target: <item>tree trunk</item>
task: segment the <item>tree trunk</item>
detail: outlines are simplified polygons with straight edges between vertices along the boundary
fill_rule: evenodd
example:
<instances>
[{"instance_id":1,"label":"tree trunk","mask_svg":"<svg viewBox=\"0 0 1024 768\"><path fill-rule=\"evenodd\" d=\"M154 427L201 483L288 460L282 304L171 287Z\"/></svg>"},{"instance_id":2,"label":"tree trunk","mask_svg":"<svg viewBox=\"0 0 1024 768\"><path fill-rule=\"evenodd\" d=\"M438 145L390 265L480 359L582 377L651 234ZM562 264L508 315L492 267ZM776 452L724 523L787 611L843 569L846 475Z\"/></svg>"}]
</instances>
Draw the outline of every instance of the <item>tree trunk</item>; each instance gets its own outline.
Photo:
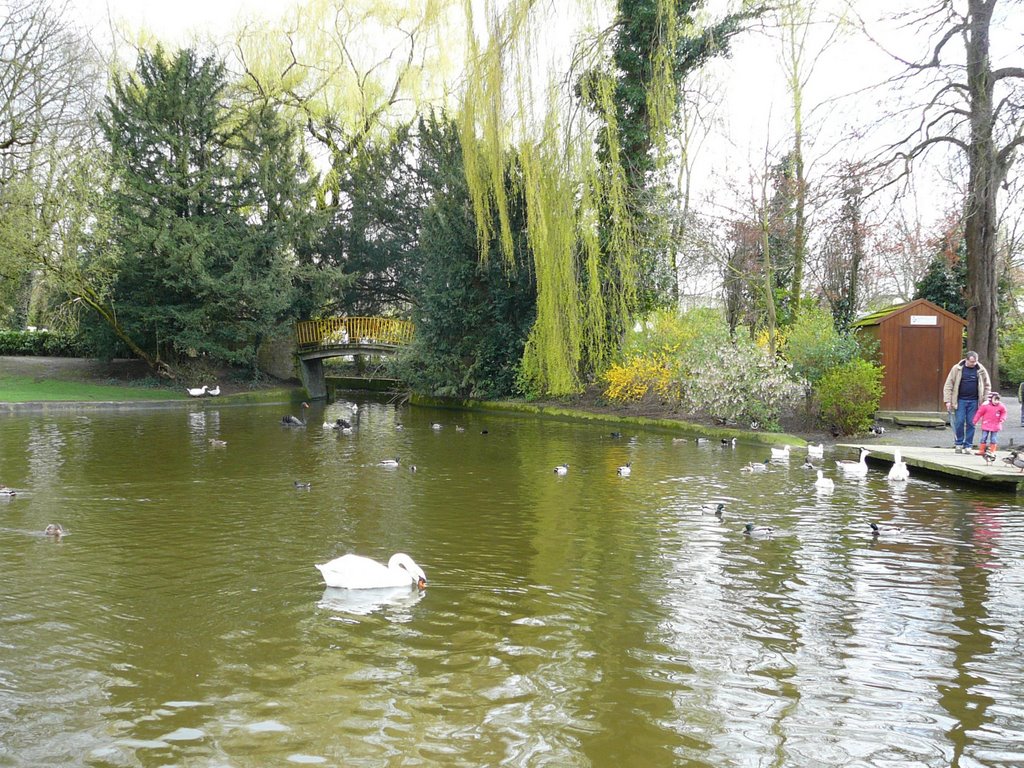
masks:
<instances>
[{"instance_id":1,"label":"tree trunk","mask_svg":"<svg viewBox=\"0 0 1024 768\"><path fill-rule=\"evenodd\" d=\"M994 389L999 387L998 354L998 314L997 293L999 272L997 242L997 194L1001 173L994 143L993 130L994 119L993 106L994 81L989 56L989 33L994 0L969 0L969 28L966 35L967 73L970 109L969 177L964 216L964 223L967 258L967 293L968 348L977 352L991 374Z\"/></svg>"},{"instance_id":2,"label":"tree trunk","mask_svg":"<svg viewBox=\"0 0 1024 768\"><path fill-rule=\"evenodd\" d=\"M176 376L171 368L165 363L153 358L144 351L137 344L118 323L115 316L99 301L95 297L79 291L77 295L83 303L92 309L108 324L115 334L139 359L143 360L152 371L162 377L174 380Z\"/></svg>"}]
</instances>

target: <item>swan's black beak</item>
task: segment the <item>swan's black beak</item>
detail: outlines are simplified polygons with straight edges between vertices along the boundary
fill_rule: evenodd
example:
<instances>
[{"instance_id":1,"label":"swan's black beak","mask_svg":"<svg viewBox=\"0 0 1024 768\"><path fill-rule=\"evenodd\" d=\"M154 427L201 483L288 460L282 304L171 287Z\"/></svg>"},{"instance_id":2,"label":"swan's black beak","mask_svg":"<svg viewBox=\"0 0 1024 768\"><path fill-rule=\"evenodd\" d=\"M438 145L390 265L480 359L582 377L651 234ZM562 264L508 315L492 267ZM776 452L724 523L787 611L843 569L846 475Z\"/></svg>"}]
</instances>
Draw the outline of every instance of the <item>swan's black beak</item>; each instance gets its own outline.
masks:
<instances>
[{"instance_id":1,"label":"swan's black beak","mask_svg":"<svg viewBox=\"0 0 1024 768\"><path fill-rule=\"evenodd\" d=\"M417 582L417 587L420 589L425 589L427 585L425 579L421 577L420 577Z\"/></svg>"}]
</instances>

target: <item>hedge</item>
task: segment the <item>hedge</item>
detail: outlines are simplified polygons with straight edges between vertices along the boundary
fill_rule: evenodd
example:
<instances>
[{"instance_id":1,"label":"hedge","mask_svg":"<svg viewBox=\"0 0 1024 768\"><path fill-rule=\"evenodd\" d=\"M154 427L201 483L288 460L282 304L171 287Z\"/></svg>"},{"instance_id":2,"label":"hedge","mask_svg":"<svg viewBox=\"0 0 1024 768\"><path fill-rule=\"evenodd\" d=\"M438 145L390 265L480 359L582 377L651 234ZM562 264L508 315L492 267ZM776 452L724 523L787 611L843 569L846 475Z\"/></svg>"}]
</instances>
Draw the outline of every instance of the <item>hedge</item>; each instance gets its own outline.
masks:
<instances>
[{"instance_id":1,"label":"hedge","mask_svg":"<svg viewBox=\"0 0 1024 768\"><path fill-rule=\"evenodd\" d=\"M77 337L62 333L44 330L37 331L0 330L0 356L41 356L64 357L91 357L93 351L82 340Z\"/></svg>"}]
</instances>

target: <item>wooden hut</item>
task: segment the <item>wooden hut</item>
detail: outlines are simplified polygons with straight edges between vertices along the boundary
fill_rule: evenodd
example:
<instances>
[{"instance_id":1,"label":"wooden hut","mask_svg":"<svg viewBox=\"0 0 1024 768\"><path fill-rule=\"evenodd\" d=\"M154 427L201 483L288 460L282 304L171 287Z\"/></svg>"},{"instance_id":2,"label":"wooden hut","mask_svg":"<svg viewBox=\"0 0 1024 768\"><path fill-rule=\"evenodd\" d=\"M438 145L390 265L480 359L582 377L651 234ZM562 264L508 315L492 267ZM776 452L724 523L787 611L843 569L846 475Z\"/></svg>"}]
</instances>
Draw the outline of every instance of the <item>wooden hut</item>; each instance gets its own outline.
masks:
<instances>
[{"instance_id":1,"label":"wooden hut","mask_svg":"<svg viewBox=\"0 0 1024 768\"><path fill-rule=\"evenodd\" d=\"M963 337L967 321L925 299L918 299L908 303L890 307L873 313L852 323L857 333L873 337L880 346L880 362L884 367L883 387L884 391L879 407L879 411L944 412L942 389L949 369L963 357Z\"/></svg>"}]
</instances>

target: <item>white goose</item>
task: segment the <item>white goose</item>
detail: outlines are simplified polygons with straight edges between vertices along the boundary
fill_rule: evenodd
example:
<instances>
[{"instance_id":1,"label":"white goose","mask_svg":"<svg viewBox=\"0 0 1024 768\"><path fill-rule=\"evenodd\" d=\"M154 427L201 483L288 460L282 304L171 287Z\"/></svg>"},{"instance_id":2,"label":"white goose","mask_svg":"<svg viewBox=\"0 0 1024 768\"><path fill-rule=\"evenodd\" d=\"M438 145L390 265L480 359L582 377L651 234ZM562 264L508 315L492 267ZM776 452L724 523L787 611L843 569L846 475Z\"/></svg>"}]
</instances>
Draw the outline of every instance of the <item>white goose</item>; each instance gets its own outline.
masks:
<instances>
[{"instance_id":1,"label":"white goose","mask_svg":"<svg viewBox=\"0 0 1024 768\"><path fill-rule=\"evenodd\" d=\"M821 442L817 445L808 444L807 449L807 458L823 458L823 450L824 446Z\"/></svg>"},{"instance_id":2,"label":"white goose","mask_svg":"<svg viewBox=\"0 0 1024 768\"><path fill-rule=\"evenodd\" d=\"M781 460L788 461L790 457L790 446L785 445L781 448L771 447L771 458L774 460Z\"/></svg>"},{"instance_id":3,"label":"white goose","mask_svg":"<svg viewBox=\"0 0 1024 768\"><path fill-rule=\"evenodd\" d=\"M427 587L425 573L409 556L403 553L397 553L392 556L386 566L369 558L352 554L348 554L325 563L314 566L321 572L327 586L344 589L375 589L405 586L423 588Z\"/></svg>"},{"instance_id":4,"label":"white goose","mask_svg":"<svg viewBox=\"0 0 1024 768\"><path fill-rule=\"evenodd\" d=\"M194 397L200 397L206 394L208 386L204 385L199 388L187 388L187 392L189 396Z\"/></svg>"},{"instance_id":5,"label":"white goose","mask_svg":"<svg viewBox=\"0 0 1024 768\"><path fill-rule=\"evenodd\" d=\"M893 463L888 474L888 479L891 481L901 482L909 480L909 470L906 462L902 460L901 452L898 448L894 450L894 456Z\"/></svg>"},{"instance_id":6,"label":"white goose","mask_svg":"<svg viewBox=\"0 0 1024 768\"><path fill-rule=\"evenodd\" d=\"M840 460L836 461L836 465L839 470L848 476L853 477L866 477L868 469L865 459L870 452L865 448L861 447L859 461L845 460Z\"/></svg>"},{"instance_id":7,"label":"white goose","mask_svg":"<svg viewBox=\"0 0 1024 768\"><path fill-rule=\"evenodd\" d=\"M824 477L823 472L820 468L817 472L817 479L815 483L815 488L819 491L826 492L830 492L834 490L834 481L830 478Z\"/></svg>"}]
</instances>

